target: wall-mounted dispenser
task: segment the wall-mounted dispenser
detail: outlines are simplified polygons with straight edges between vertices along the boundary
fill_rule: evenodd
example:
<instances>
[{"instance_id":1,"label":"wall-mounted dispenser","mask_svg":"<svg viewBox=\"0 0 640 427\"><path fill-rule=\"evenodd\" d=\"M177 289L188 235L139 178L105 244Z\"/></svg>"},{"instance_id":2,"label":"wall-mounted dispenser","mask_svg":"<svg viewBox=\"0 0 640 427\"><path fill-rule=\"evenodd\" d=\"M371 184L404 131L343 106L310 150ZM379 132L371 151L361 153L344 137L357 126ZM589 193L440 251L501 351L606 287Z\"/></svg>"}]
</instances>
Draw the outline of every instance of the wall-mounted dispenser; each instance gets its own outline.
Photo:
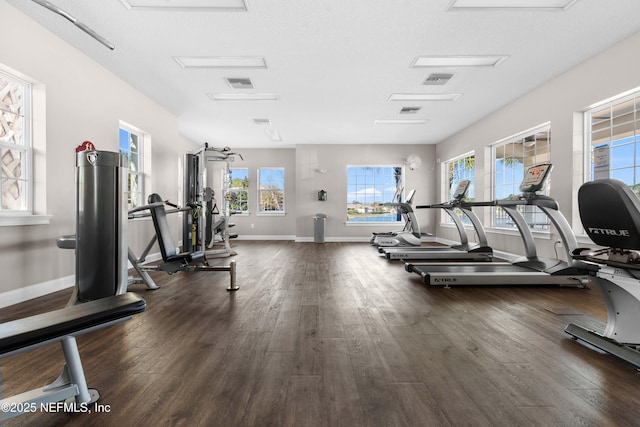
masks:
<instances>
[{"instance_id":1,"label":"wall-mounted dispenser","mask_svg":"<svg viewBox=\"0 0 640 427\"><path fill-rule=\"evenodd\" d=\"M326 201L327 199L327 192L323 190L322 190L318 192L318 200L321 201Z\"/></svg>"}]
</instances>

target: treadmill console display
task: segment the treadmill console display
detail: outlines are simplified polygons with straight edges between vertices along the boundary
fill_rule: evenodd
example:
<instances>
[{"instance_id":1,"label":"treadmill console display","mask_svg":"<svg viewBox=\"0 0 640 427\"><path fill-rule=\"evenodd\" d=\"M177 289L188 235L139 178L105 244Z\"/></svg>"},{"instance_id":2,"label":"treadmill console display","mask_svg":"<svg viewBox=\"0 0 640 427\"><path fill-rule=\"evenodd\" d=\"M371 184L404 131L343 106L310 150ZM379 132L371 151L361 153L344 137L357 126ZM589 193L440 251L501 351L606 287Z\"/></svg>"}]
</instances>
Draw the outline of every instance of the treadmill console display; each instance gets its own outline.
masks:
<instances>
[{"instance_id":1,"label":"treadmill console display","mask_svg":"<svg viewBox=\"0 0 640 427\"><path fill-rule=\"evenodd\" d=\"M452 196L453 200L459 201L463 201L466 197L468 193L470 186L470 180L462 180L458 185L455 191Z\"/></svg>"},{"instance_id":2,"label":"treadmill console display","mask_svg":"<svg viewBox=\"0 0 640 427\"><path fill-rule=\"evenodd\" d=\"M542 190L545 184L547 178L550 173L552 168L552 164L541 164L530 167L526 171L523 180L520 186L520 191L523 193L529 193L536 192Z\"/></svg>"}]
</instances>

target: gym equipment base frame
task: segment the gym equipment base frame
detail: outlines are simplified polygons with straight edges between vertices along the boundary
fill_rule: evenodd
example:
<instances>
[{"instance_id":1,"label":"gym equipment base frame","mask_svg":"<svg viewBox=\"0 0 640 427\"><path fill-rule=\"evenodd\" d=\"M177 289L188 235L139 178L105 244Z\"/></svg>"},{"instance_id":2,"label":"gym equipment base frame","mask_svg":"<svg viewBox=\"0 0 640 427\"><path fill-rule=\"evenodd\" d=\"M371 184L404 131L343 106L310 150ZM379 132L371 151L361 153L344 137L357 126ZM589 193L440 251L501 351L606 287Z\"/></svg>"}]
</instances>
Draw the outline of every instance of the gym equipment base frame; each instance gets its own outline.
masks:
<instances>
[{"instance_id":1,"label":"gym equipment base frame","mask_svg":"<svg viewBox=\"0 0 640 427\"><path fill-rule=\"evenodd\" d=\"M601 179L583 184L578 191L578 198L580 215L583 226L589 238L602 249L576 249L573 255L575 259L592 263L598 269L593 274L595 283L605 303L607 314L607 324L602 334L595 332L574 324L567 325L564 331L575 339L589 344L621 359L640 370L640 326L640 254L636 251L640 250L640 202L635 194L626 183L613 179Z\"/></svg>"},{"instance_id":2,"label":"gym equipment base frame","mask_svg":"<svg viewBox=\"0 0 640 427\"><path fill-rule=\"evenodd\" d=\"M240 288L236 284L236 265L235 260L231 260L228 265L218 266L209 265L204 251L178 253L170 232L166 214L186 210L180 208L169 210L164 209L166 202L157 194L155 193L149 196L150 203L133 209L129 211L129 219L151 216L154 224L155 233L138 259L129 248L128 253L129 260L139 275L141 279L130 279L128 284L145 283L148 289L159 289L148 273L150 271L160 271L172 274L179 272L192 272L209 271L213 272L228 271L230 276L227 291L235 291ZM159 265L147 265L143 264L150 250L157 241L163 260Z\"/></svg>"}]
</instances>

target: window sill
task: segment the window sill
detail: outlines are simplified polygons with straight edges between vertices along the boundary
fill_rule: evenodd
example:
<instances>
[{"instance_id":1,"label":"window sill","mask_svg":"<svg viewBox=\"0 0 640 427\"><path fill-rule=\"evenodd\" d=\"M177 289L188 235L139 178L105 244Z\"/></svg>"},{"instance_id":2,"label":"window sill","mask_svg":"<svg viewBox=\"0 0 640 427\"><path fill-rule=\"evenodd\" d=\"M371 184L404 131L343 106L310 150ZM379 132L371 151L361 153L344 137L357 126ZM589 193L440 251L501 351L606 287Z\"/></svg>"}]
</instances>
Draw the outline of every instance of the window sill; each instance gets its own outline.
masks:
<instances>
[{"instance_id":1,"label":"window sill","mask_svg":"<svg viewBox=\"0 0 640 427\"><path fill-rule=\"evenodd\" d=\"M49 225L52 215L33 215L26 214L22 215L0 215L0 226L17 226L40 225Z\"/></svg>"},{"instance_id":2,"label":"window sill","mask_svg":"<svg viewBox=\"0 0 640 427\"><path fill-rule=\"evenodd\" d=\"M365 226L377 226L375 227L383 226L387 226L396 228L400 227L404 227L405 222L387 222L381 221L383 222L367 221L347 221L344 223L348 226L354 226L358 227Z\"/></svg>"},{"instance_id":3,"label":"window sill","mask_svg":"<svg viewBox=\"0 0 640 427\"><path fill-rule=\"evenodd\" d=\"M503 228L497 227L488 227L484 230L488 233L506 235L521 236L520 232L516 229ZM541 231L531 230L534 238L546 239L547 240L551 239L551 235L550 231Z\"/></svg>"},{"instance_id":4,"label":"window sill","mask_svg":"<svg viewBox=\"0 0 640 427\"><path fill-rule=\"evenodd\" d=\"M255 214L257 215L255 216L272 217L282 217L286 216L286 213L284 212L276 212L272 213L264 212L259 212Z\"/></svg>"}]
</instances>

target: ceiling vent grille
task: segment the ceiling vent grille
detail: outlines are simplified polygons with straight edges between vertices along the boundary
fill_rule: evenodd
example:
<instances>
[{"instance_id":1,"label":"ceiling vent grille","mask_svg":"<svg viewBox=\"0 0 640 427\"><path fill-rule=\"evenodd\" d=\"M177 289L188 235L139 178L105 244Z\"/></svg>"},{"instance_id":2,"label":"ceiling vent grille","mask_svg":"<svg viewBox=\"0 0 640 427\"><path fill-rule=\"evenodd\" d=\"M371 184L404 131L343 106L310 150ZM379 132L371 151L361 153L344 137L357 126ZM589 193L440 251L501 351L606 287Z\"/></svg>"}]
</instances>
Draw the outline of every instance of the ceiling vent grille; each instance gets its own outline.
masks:
<instances>
[{"instance_id":1,"label":"ceiling vent grille","mask_svg":"<svg viewBox=\"0 0 640 427\"><path fill-rule=\"evenodd\" d=\"M420 107L402 107L400 111L400 114L415 114L422 108Z\"/></svg>"},{"instance_id":2,"label":"ceiling vent grille","mask_svg":"<svg viewBox=\"0 0 640 427\"><path fill-rule=\"evenodd\" d=\"M254 87L250 79L248 78L226 78L226 80L230 87L234 88L235 89L253 89Z\"/></svg>"},{"instance_id":3,"label":"ceiling vent grille","mask_svg":"<svg viewBox=\"0 0 640 427\"><path fill-rule=\"evenodd\" d=\"M255 124L262 125L271 125L270 119L264 118L254 118L253 120Z\"/></svg>"},{"instance_id":4,"label":"ceiling vent grille","mask_svg":"<svg viewBox=\"0 0 640 427\"><path fill-rule=\"evenodd\" d=\"M423 84L426 85L444 85L449 82L449 81L453 76L453 74L443 73L437 73L439 74L434 73L434 74L429 75Z\"/></svg>"}]
</instances>

